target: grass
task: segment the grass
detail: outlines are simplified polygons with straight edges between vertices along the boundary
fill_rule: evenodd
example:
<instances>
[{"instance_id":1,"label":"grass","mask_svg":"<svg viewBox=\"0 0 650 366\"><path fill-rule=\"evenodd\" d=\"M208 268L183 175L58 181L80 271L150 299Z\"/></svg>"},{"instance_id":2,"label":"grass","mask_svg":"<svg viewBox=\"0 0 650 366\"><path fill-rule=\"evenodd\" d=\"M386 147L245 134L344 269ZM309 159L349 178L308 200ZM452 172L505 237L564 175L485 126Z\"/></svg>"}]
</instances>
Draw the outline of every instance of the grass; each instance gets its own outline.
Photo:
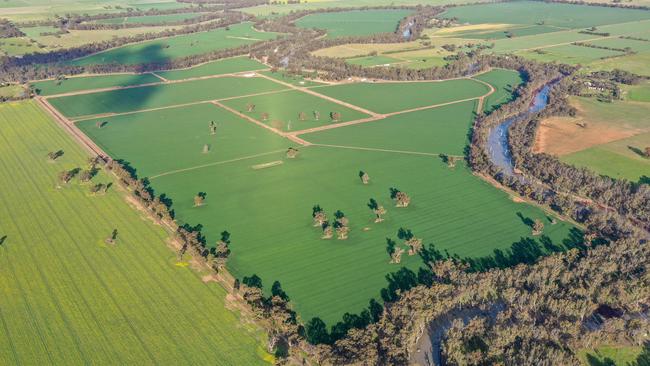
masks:
<instances>
[{"instance_id":1,"label":"grass","mask_svg":"<svg viewBox=\"0 0 650 366\"><path fill-rule=\"evenodd\" d=\"M486 98L484 102L484 111L489 112L501 105L510 102L513 98L513 93L519 85L521 85L524 81L522 77L518 72L514 72L510 70L496 69L489 72L476 76L475 78L483 81L495 87L495 92Z\"/></svg>"},{"instance_id":2,"label":"grass","mask_svg":"<svg viewBox=\"0 0 650 366\"><path fill-rule=\"evenodd\" d=\"M107 24L127 24L132 23L151 24L155 24L175 22L182 21L198 17L207 13L187 13L169 14L161 15L139 16L111 18L94 21L94 23Z\"/></svg>"},{"instance_id":3,"label":"grass","mask_svg":"<svg viewBox=\"0 0 650 366\"><path fill-rule=\"evenodd\" d=\"M157 62L164 62L183 57L207 53L213 51L236 47L275 38L276 34L268 32L258 32L253 29L251 23L247 22L230 26L228 30L221 28L215 30L153 40L115 48L71 61L69 64L76 65L104 64L109 63L135 64Z\"/></svg>"},{"instance_id":4,"label":"grass","mask_svg":"<svg viewBox=\"0 0 650 366\"><path fill-rule=\"evenodd\" d=\"M0 86L0 97L9 98L19 97L21 96L26 92L24 88L20 85L10 84L11 85Z\"/></svg>"},{"instance_id":5,"label":"grass","mask_svg":"<svg viewBox=\"0 0 650 366\"><path fill-rule=\"evenodd\" d=\"M262 113L268 113L269 117L267 123L276 128L286 131L296 131L332 123L330 117L330 112L339 112L341 116L340 122L350 121L370 117L363 113L321 98L299 91L293 90L280 93L227 100L224 104L262 122ZM250 102L256 106L254 112L247 112L247 106ZM299 115L302 111L306 116L306 121L300 121ZM314 114L315 110L321 113L318 121Z\"/></svg>"},{"instance_id":6,"label":"grass","mask_svg":"<svg viewBox=\"0 0 650 366\"><path fill-rule=\"evenodd\" d=\"M0 39L0 55L15 56L31 53L38 52L42 50L37 43L25 37L15 37L13 38L4 38Z\"/></svg>"},{"instance_id":7,"label":"grass","mask_svg":"<svg viewBox=\"0 0 650 366\"><path fill-rule=\"evenodd\" d=\"M568 64L583 64L602 59L615 57L624 55L623 52L573 45L570 44L543 48L540 52L530 51L520 54L532 59L544 62L549 62L556 61Z\"/></svg>"},{"instance_id":8,"label":"grass","mask_svg":"<svg viewBox=\"0 0 650 366\"><path fill-rule=\"evenodd\" d=\"M401 60L386 56L382 55L378 55L376 56L366 56L355 58L347 59L346 61L351 64L363 66L371 66L388 65L392 64L396 62L401 62Z\"/></svg>"},{"instance_id":9,"label":"grass","mask_svg":"<svg viewBox=\"0 0 650 366\"><path fill-rule=\"evenodd\" d=\"M510 27L496 31L471 31L459 33L454 33L455 37L470 39L490 40L497 39L502 39L507 38L507 33L511 33L513 37L519 37L556 32L562 29L560 28L551 26L537 25L529 25L525 26L518 26Z\"/></svg>"},{"instance_id":10,"label":"grass","mask_svg":"<svg viewBox=\"0 0 650 366\"><path fill-rule=\"evenodd\" d=\"M585 167L600 174L609 176L613 178L620 178L629 180L634 182L638 181L641 177L650 175L650 158L642 157L638 151L643 151L645 147L650 146L650 133L645 133L628 138L597 146L564 156L560 159L566 162L578 166Z\"/></svg>"},{"instance_id":11,"label":"grass","mask_svg":"<svg viewBox=\"0 0 650 366\"><path fill-rule=\"evenodd\" d=\"M397 115L382 120L302 135L303 139L316 144L340 145L354 147L395 150L434 154L444 153L452 155L462 155L464 147L468 144L467 135L475 116L476 101L470 101L437 108Z\"/></svg>"},{"instance_id":12,"label":"grass","mask_svg":"<svg viewBox=\"0 0 650 366\"><path fill-rule=\"evenodd\" d=\"M186 69L173 70L156 72L156 74L170 80L177 80L207 76L241 72L255 70L266 69L267 66L247 57L234 57L207 63L201 65Z\"/></svg>"},{"instance_id":13,"label":"grass","mask_svg":"<svg viewBox=\"0 0 650 366\"><path fill-rule=\"evenodd\" d=\"M291 75L285 72L280 70L275 72L271 71L263 71L260 73L265 75L281 82L288 83L296 86L303 87L310 87L322 85L326 85L324 83L308 80L299 75Z\"/></svg>"},{"instance_id":14,"label":"grass","mask_svg":"<svg viewBox=\"0 0 650 366\"><path fill-rule=\"evenodd\" d=\"M327 30L327 38L334 38L348 36L364 36L379 33L387 33L394 32L400 20L413 12L408 10L374 9L372 10L359 10L328 13L317 13L308 15L296 21L296 25L303 28L317 28Z\"/></svg>"},{"instance_id":15,"label":"grass","mask_svg":"<svg viewBox=\"0 0 650 366\"><path fill-rule=\"evenodd\" d=\"M626 98L631 101L646 102L650 102L650 82L645 82L645 83L638 85L631 86L627 87L627 91Z\"/></svg>"},{"instance_id":16,"label":"grass","mask_svg":"<svg viewBox=\"0 0 650 366\"><path fill-rule=\"evenodd\" d=\"M39 95L47 96L52 95L87 90L143 84L150 83L162 82L162 80L150 74L114 74L116 75L77 77L72 77L61 81L55 80L49 80L34 82L31 83L37 91Z\"/></svg>"},{"instance_id":17,"label":"grass","mask_svg":"<svg viewBox=\"0 0 650 366\"><path fill-rule=\"evenodd\" d=\"M165 84L80 95L49 98L50 102L66 116L73 117L110 113L120 113L138 110L162 107L231 97L249 94L274 91L284 89L281 85L265 79L259 78L233 77L203 79L171 84Z\"/></svg>"},{"instance_id":18,"label":"grass","mask_svg":"<svg viewBox=\"0 0 650 366\"><path fill-rule=\"evenodd\" d=\"M460 23L469 23L473 24L486 23L513 23L534 25L539 24L573 29L650 19L650 15L647 11L639 10L576 5L570 4L554 4L531 1L519 1L515 2L462 6L451 8L445 12L444 16L450 18L454 17L458 18Z\"/></svg>"},{"instance_id":19,"label":"grass","mask_svg":"<svg viewBox=\"0 0 650 366\"><path fill-rule=\"evenodd\" d=\"M642 351L641 347L629 346L605 345L597 348L588 350L584 349L579 351L578 355L582 362L586 366L609 365L630 365L635 364L639 355Z\"/></svg>"},{"instance_id":20,"label":"grass","mask_svg":"<svg viewBox=\"0 0 650 366\"><path fill-rule=\"evenodd\" d=\"M0 105L0 185L11 188L0 190L0 237L7 235L0 247L0 294L2 298L0 342L6 346L0 348L0 364L89 364L98 360L115 364L211 364L215 365L262 364L260 343L253 332L241 323L236 315L225 309L225 290L213 283L202 283L199 274L184 266L178 266L176 256L167 246L167 232L149 222L125 202L123 193L115 187L102 196L90 196L87 186L74 182L61 189L55 188L58 172L85 165L87 155L32 101ZM55 163L47 162L46 153L60 149L65 153ZM117 227L118 239L114 246L106 245L103 240ZM101 172L94 180L107 183L110 179Z\"/></svg>"},{"instance_id":21,"label":"grass","mask_svg":"<svg viewBox=\"0 0 650 366\"><path fill-rule=\"evenodd\" d=\"M139 176L148 177L174 170L203 165L266 152L286 149L289 145L288 141L212 104L201 104L193 106L132 114L94 120L89 120L77 123L78 127L95 141L108 153L115 158L124 159L137 169ZM209 124L213 120L217 125L217 135L210 135ZM100 128L96 126L96 121L107 121L106 127ZM211 146L209 153L202 153L204 144ZM141 141L149 141L143 145Z\"/></svg>"},{"instance_id":22,"label":"grass","mask_svg":"<svg viewBox=\"0 0 650 366\"><path fill-rule=\"evenodd\" d=\"M475 98L488 93L488 87L473 80L462 79L439 82L426 82L410 83L406 82L370 83L355 83L324 87L316 89L319 93L354 104L378 113L387 113L425 106L439 104L469 98Z\"/></svg>"}]
</instances>

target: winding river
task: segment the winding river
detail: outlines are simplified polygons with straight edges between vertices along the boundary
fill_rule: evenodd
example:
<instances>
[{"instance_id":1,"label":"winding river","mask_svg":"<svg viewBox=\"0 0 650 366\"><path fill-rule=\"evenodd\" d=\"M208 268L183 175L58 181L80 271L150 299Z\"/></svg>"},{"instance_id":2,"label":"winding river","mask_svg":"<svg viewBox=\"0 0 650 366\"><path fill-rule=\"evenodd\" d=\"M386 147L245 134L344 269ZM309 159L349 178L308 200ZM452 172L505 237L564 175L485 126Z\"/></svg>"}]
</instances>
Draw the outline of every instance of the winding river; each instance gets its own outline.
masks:
<instances>
[{"instance_id":1,"label":"winding river","mask_svg":"<svg viewBox=\"0 0 650 366\"><path fill-rule=\"evenodd\" d=\"M480 315L494 318L505 307L500 303L495 303L483 309L476 308L454 309L432 320L428 325L424 333L417 343L417 349L411 357L412 363L424 366L438 366L443 364L441 347L446 332L451 326L453 321L459 319L466 323L472 318ZM488 138L488 152L491 162L500 168L504 173L510 175L514 175L514 167L508 141L508 129L514 123L521 121L545 108L549 101L549 93L552 87L558 81L552 81L541 88L536 94L528 110L522 114L509 118L491 129Z\"/></svg>"}]
</instances>

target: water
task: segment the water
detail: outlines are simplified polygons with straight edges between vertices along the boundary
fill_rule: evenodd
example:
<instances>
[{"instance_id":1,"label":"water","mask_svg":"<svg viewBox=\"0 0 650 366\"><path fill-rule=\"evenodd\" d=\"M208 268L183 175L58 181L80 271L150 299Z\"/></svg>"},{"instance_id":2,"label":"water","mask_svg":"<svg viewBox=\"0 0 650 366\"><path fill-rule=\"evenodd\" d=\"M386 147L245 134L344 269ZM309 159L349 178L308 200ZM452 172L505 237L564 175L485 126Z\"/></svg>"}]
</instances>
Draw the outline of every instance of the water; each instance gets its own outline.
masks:
<instances>
[{"instance_id":1,"label":"water","mask_svg":"<svg viewBox=\"0 0 650 366\"><path fill-rule=\"evenodd\" d=\"M546 85L537 93L529 109L524 113L514 117L507 119L492 129L488 137L488 154L492 163L501 169L506 175L514 175L514 167L508 141L508 131L510 126L514 123L522 120L527 117L540 111L548 105L550 88L554 85L554 82Z\"/></svg>"}]
</instances>

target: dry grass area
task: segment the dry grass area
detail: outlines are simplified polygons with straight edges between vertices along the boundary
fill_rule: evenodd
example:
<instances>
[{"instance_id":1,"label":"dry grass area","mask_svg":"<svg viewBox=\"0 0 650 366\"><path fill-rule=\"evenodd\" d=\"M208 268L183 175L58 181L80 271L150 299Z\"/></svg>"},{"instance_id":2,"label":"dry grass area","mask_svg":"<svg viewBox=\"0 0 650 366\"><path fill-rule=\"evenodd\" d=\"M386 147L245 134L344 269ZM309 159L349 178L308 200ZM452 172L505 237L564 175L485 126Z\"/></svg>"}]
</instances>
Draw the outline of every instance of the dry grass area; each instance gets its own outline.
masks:
<instances>
[{"instance_id":1,"label":"dry grass area","mask_svg":"<svg viewBox=\"0 0 650 366\"><path fill-rule=\"evenodd\" d=\"M41 36L34 38L40 43L44 45L49 49L76 47L85 44L93 42L100 42L110 40L116 37L123 37L132 36L137 34L150 33L157 33L167 29L173 29L177 27L161 26L156 26L152 27L141 27L111 30L70 30L69 33L58 36Z\"/></svg>"},{"instance_id":2,"label":"dry grass area","mask_svg":"<svg viewBox=\"0 0 650 366\"><path fill-rule=\"evenodd\" d=\"M580 98L572 98L571 103L578 111L576 117L552 117L544 119L541 123L537 133L535 144L533 148L533 152L545 152L557 156L561 156L584 150L592 147L627 138L650 131L650 118L642 116L650 116L650 108L639 103L622 102L610 103L601 103L592 99ZM633 108L637 110L635 115L626 111ZM618 115L612 119L611 113L618 111Z\"/></svg>"}]
</instances>

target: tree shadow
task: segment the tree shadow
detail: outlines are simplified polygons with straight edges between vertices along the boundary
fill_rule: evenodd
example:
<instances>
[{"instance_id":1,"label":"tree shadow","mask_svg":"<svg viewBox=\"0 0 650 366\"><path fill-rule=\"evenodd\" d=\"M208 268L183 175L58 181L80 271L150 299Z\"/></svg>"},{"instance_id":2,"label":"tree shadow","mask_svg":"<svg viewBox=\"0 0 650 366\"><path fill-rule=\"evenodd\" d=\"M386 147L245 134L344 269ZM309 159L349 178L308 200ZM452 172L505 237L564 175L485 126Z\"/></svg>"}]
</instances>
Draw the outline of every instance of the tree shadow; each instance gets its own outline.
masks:
<instances>
[{"instance_id":1,"label":"tree shadow","mask_svg":"<svg viewBox=\"0 0 650 366\"><path fill-rule=\"evenodd\" d=\"M531 218L527 217L524 217L522 213L521 212L517 212L516 214L524 224L532 228L534 226L534 222Z\"/></svg>"},{"instance_id":2,"label":"tree shadow","mask_svg":"<svg viewBox=\"0 0 650 366\"><path fill-rule=\"evenodd\" d=\"M0 245L3 245L7 238L7 235L3 235L5 236L0 237Z\"/></svg>"},{"instance_id":3,"label":"tree shadow","mask_svg":"<svg viewBox=\"0 0 650 366\"><path fill-rule=\"evenodd\" d=\"M639 156L644 158L648 158L644 151L636 147L628 145L627 148L631 151L638 155Z\"/></svg>"}]
</instances>

